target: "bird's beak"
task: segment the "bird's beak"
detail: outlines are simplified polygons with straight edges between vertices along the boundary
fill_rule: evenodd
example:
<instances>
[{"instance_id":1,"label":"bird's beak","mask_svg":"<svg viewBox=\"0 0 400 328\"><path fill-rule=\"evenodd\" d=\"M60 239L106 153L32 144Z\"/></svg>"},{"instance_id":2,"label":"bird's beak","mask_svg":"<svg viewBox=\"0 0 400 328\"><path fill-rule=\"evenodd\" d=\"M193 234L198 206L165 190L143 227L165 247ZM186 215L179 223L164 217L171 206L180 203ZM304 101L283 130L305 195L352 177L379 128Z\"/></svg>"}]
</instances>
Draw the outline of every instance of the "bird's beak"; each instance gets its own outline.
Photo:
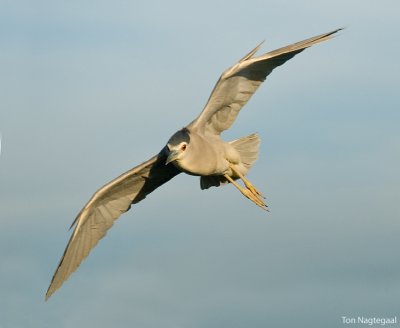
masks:
<instances>
[{"instance_id":1,"label":"bird's beak","mask_svg":"<svg viewBox=\"0 0 400 328\"><path fill-rule=\"evenodd\" d=\"M172 162L176 160L177 159L179 154L178 152L173 150L174 151L170 151L166 161L165 165L167 165Z\"/></svg>"}]
</instances>

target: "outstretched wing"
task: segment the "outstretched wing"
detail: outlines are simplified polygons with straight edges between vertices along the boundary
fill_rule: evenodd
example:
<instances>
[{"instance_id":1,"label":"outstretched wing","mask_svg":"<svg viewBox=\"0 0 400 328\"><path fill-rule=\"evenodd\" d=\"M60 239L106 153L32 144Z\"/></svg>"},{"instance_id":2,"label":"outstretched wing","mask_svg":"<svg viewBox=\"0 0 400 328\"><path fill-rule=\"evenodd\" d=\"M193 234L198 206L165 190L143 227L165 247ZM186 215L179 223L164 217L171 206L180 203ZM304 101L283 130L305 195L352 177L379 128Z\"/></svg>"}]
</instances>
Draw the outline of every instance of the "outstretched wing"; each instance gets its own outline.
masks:
<instances>
[{"instance_id":1,"label":"outstretched wing","mask_svg":"<svg viewBox=\"0 0 400 328\"><path fill-rule=\"evenodd\" d=\"M204 133L219 134L230 127L233 123L241 109L255 92L260 85L273 70L305 49L315 44L328 40L341 29L337 29L328 33L322 34L305 40L267 53L261 56L253 57L259 48L261 44L251 51L236 64L223 73L215 86L205 107L198 117L188 125L188 129L200 131Z\"/></svg>"},{"instance_id":2,"label":"outstretched wing","mask_svg":"<svg viewBox=\"0 0 400 328\"><path fill-rule=\"evenodd\" d=\"M166 155L164 148L159 154L138 166L128 171L104 186L97 191L77 216L71 227L75 226L75 228L53 277L46 294L46 300L58 289L78 267L96 245L100 239L104 237L107 231L119 217L123 213L129 210L132 204L135 204L144 199L148 194L181 172L172 164L165 165Z\"/></svg>"}]
</instances>

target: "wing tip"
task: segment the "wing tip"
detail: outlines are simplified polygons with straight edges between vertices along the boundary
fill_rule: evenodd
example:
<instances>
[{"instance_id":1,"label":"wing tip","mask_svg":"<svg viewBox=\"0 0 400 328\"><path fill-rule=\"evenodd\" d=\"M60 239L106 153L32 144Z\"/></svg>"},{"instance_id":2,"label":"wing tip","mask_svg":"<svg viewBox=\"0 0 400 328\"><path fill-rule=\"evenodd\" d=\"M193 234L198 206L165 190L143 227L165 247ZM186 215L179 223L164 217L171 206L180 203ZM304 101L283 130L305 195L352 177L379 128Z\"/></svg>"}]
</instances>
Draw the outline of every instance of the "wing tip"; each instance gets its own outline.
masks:
<instances>
[{"instance_id":1,"label":"wing tip","mask_svg":"<svg viewBox=\"0 0 400 328\"><path fill-rule=\"evenodd\" d=\"M263 40L254 48L242 58L239 61L239 63L241 63L247 60L248 60L254 56L255 54L260 48L264 43L265 41L265 39Z\"/></svg>"},{"instance_id":2,"label":"wing tip","mask_svg":"<svg viewBox=\"0 0 400 328\"><path fill-rule=\"evenodd\" d=\"M44 299L45 302L47 302L50 297L51 297L52 293L46 292Z\"/></svg>"},{"instance_id":3,"label":"wing tip","mask_svg":"<svg viewBox=\"0 0 400 328\"><path fill-rule=\"evenodd\" d=\"M345 27L341 27L339 28L338 28L330 32L326 33L323 37L332 38L337 36L339 35L335 33L337 33L347 28Z\"/></svg>"},{"instance_id":4,"label":"wing tip","mask_svg":"<svg viewBox=\"0 0 400 328\"><path fill-rule=\"evenodd\" d=\"M48 288L45 294L44 300L45 300L46 303L49 299L61 286L55 286L53 285L54 279L53 279Z\"/></svg>"}]
</instances>

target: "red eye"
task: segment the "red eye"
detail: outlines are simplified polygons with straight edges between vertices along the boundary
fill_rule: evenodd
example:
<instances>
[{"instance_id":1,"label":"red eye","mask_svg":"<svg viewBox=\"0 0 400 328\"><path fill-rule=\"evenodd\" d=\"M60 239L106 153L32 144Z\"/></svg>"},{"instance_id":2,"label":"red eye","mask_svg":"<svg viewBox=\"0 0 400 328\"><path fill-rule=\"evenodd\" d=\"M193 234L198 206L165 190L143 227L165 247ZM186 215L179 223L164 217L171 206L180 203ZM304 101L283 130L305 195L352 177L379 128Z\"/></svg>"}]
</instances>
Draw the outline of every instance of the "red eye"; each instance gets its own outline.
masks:
<instances>
[{"instance_id":1,"label":"red eye","mask_svg":"<svg viewBox=\"0 0 400 328\"><path fill-rule=\"evenodd\" d=\"M187 146L188 145L184 144L181 146L181 150L184 151L185 151Z\"/></svg>"}]
</instances>

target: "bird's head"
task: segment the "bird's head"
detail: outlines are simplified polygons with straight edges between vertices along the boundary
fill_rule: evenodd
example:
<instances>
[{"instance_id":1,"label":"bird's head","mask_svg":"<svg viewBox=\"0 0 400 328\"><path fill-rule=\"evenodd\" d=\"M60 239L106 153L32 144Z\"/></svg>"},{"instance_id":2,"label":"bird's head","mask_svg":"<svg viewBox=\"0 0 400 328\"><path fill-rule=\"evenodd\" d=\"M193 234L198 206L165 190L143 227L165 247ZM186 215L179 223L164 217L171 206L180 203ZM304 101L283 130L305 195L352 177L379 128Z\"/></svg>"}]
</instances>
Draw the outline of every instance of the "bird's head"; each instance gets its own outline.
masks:
<instances>
[{"instance_id":1,"label":"bird's head","mask_svg":"<svg viewBox=\"0 0 400 328\"><path fill-rule=\"evenodd\" d=\"M172 162L182 159L186 154L188 150L190 143L190 138L189 131L187 128L183 128L175 133L169 140L167 144L167 148L169 152L168 155L166 162L166 165Z\"/></svg>"}]
</instances>

